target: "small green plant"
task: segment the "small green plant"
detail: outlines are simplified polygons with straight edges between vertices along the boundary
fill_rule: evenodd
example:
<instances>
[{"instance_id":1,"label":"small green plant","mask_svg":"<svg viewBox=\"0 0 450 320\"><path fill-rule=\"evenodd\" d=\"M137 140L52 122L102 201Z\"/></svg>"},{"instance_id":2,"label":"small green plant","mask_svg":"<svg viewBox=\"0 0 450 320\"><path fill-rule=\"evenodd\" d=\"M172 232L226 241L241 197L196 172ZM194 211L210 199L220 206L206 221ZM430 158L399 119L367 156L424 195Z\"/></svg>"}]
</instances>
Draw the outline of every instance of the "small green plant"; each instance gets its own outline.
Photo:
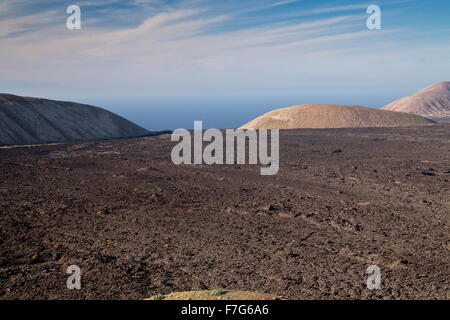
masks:
<instances>
[{"instance_id":1,"label":"small green plant","mask_svg":"<svg viewBox=\"0 0 450 320\"><path fill-rule=\"evenodd\" d=\"M218 288L216 289L211 290L210 295L211 296L220 296L226 293L226 290Z\"/></svg>"},{"instance_id":2,"label":"small green plant","mask_svg":"<svg viewBox=\"0 0 450 320\"><path fill-rule=\"evenodd\" d=\"M165 296L160 294L158 294L154 296L153 295L152 300L161 300L165 299Z\"/></svg>"}]
</instances>

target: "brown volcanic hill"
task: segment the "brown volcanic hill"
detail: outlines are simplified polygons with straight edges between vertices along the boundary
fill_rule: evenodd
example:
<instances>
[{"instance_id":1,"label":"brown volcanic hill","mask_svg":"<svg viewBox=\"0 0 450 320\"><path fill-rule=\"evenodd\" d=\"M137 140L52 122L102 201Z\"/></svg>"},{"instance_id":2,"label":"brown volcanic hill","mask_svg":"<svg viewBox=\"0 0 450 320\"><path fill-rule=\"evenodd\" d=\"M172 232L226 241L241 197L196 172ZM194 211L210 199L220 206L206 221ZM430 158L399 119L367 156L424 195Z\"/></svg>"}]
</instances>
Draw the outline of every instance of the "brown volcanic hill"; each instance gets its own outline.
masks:
<instances>
[{"instance_id":1,"label":"brown volcanic hill","mask_svg":"<svg viewBox=\"0 0 450 320\"><path fill-rule=\"evenodd\" d=\"M87 141L92 140L140 136L148 134L148 131L129 121L115 114L101 108L77 103L56 101L38 98L23 97L7 94L0 94L0 145L37 144L56 142Z\"/></svg>"},{"instance_id":2,"label":"brown volcanic hill","mask_svg":"<svg viewBox=\"0 0 450 320\"><path fill-rule=\"evenodd\" d=\"M306 104L274 110L259 117L242 126L241 129L287 129L310 128L339 128L374 127L399 127L427 125L433 123L433 121L414 115L390 111L380 110L358 106L318 104Z\"/></svg>"},{"instance_id":3,"label":"brown volcanic hill","mask_svg":"<svg viewBox=\"0 0 450 320\"><path fill-rule=\"evenodd\" d=\"M382 110L388 110L409 113L431 118L441 118L450 117L450 82L441 82L425 88L410 96L399 99L383 107Z\"/></svg>"}]
</instances>

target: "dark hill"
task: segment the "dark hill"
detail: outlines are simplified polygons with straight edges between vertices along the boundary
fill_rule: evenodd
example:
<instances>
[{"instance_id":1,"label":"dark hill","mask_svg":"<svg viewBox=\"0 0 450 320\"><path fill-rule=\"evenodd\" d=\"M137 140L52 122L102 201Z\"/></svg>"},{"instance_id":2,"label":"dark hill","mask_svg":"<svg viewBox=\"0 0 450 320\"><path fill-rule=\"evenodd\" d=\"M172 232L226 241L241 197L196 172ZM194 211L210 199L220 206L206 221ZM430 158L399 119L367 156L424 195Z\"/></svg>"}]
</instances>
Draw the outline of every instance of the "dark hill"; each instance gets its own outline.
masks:
<instances>
[{"instance_id":1,"label":"dark hill","mask_svg":"<svg viewBox=\"0 0 450 320\"><path fill-rule=\"evenodd\" d=\"M0 94L0 145L39 144L45 143L81 141L133 137L146 135L150 132L127 120L113 113L98 107L70 102L57 101L38 98L23 97L7 94Z\"/></svg>"}]
</instances>

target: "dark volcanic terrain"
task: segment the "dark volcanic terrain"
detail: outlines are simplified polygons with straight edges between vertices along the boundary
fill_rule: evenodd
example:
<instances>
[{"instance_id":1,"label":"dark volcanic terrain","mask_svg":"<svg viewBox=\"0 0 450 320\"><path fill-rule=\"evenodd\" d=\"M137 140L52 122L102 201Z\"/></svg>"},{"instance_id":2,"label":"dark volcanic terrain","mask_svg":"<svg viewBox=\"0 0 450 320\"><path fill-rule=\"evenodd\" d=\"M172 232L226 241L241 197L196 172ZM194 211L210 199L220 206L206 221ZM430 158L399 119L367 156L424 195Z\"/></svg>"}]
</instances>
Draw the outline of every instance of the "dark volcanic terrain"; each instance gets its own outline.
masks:
<instances>
[{"instance_id":1,"label":"dark volcanic terrain","mask_svg":"<svg viewBox=\"0 0 450 320\"><path fill-rule=\"evenodd\" d=\"M172 165L170 156L173 145L168 136L0 149L0 299L143 299L159 293L217 288L264 292L292 299L450 299L450 123L416 128L333 129L284 131L280 133L280 170L277 176L260 176L260 167L247 165L217 166ZM371 291L366 288L366 269L373 264L380 265L383 289ZM81 290L66 290L67 267L74 264L81 268Z\"/></svg>"}]
</instances>

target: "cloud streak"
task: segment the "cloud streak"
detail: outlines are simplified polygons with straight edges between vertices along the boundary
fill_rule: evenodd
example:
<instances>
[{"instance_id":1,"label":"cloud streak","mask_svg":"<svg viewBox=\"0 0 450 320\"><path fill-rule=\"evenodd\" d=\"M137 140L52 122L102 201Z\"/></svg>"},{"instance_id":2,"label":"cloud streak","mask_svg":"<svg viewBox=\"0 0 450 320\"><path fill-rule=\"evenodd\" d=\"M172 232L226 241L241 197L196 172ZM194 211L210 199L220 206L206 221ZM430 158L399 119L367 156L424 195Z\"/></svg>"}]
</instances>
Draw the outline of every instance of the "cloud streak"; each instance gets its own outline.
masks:
<instances>
[{"instance_id":1,"label":"cloud streak","mask_svg":"<svg viewBox=\"0 0 450 320\"><path fill-rule=\"evenodd\" d=\"M328 83L341 79L353 82L341 73L350 70L358 85L364 77L379 73L381 64L383 70L396 70L411 73L410 67L425 57L429 58L434 55L411 43L400 42L403 35L402 28L387 28L382 31L368 31L365 25L366 13L364 4L348 4L337 7L311 6L294 9L290 6L304 5L304 1L272 1L262 4L224 3L221 11L202 0L191 0L169 5L160 0L127 2L114 0L92 1L79 1L83 6L83 26L81 31L66 30L65 25L65 8L55 9L55 2L46 2L46 10L13 18L0 19L0 65L2 72L0 83L27 81L63 85L70 89L74 85L86 94L91 93L92 88L106 92L126 92L123 94L135 94L149 87L159 94L186 92L201 94L208 90L220 88L230 91L243 90L254 91L272 86L274 91L291 90L310 81ZM134 22L126 25L107 24L109 18L118 18ZM402 61L399 52L410 52L413 47L416 54ZM440 48L442 43L430 43L429 48ZM17 13L17 7L5 9ZM445 67L437 72L445 73ZM126 15L120 18L118 12ZM269 10L263 14L260 10Z\"/></svg>"}]
</instances>

